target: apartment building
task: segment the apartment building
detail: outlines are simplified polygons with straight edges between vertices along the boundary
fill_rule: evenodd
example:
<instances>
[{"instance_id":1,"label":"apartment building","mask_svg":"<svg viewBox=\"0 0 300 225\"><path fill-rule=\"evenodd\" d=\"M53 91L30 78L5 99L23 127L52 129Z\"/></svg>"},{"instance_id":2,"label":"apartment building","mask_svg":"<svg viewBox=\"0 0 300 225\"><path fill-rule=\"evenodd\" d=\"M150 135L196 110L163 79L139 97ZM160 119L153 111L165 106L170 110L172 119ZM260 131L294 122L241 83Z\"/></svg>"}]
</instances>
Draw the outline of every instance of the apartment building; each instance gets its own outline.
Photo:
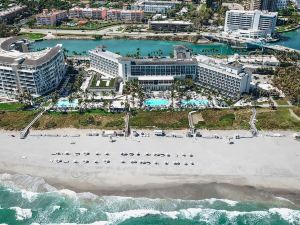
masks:
<instances>
[{"instance_id":1,"label":"apartment building","mask_svg":"<svg viewBox=\"0 0 300 225\"><path fill-rule=\"evenodd\" d=\"M106 19L107 15L107 9L105 8L91 8L88 6L84 7L86 8L75 7L69 10L69 17L72 18L87 18L91 19L102 20Z\"/></svg>"},{"instance_id":2,"label":"apartment building","mask_svg":"<svg viewBox=\"0 0 300 225\"><path fill-rule=\"evenodd\" d=\"M236 10L230 10L226 12L225 24L224 29L225 32L235 36L240 36L248 38L264 38L271 37L275 30L277 18L277 13L272 12L268 12L256 10L252 11Z\"/></svg>"},{"instance_id":3,"label":"apartment building","mask_svg":"<svg viewBox=\"0 0 300 225\"><path fill-rule=\"evenodd\" d=\"M224 95L235 98L240 96L242 93L246 93L250 91L251 73L245 70L241 64L233 63L229 63L225 64L214 59L210 57L204 56L196 56L198 63L198 70L196 82L198 85L218 91Z\"/></svg>"},{"instance_id":4,"label":"apartment building","mask_svg":"<svg viewBox=\"0 0 300 225\"><path fill-rule=\"evenodd\" d=\"M139 22L143 20L144 16L144 11L140 10L127 10L113 9L109 9L107 12L107 20L113 20L130 21L134 21Z\"/></svg>"},{"instance_id":5,"label":"apartment building","mask_svg":"<svg viewBox=\"0 0 300 225\"><path fill-rule=\"evenodd\" d=\"M0 22L6 22L4 23L10 22L19 14L23 12L27 9L27 6L17 5L15 6L13 6L4 10L0 11Z\"/></svg>"},{"instance_id":6,"label":"apartment building","mask_svg":"<svg viewBox=\"0 0 300 225\"><path fill-rule=\"evenodd\" d=\"M20 93L26 91L30 92L34 96L38 96L43 95L57 88L64 76L66 71L66 66L63 52L62 45L56 45L55 47L46 49L38 52L27 52L27 48L21 45L26 45L26 41L16 37L11 37L13 38L0 39L0 96L16 97ZM23 52L18 50L26 50Z\"/></svg>"},{"instance_id":7,"label":"apartment building","mask_svg":"<svg viewBox=\"0 0 300 225\"><path fill-rule=\"evenodd\" d=\"M264 10L272 12L274 12L279 9L286 8L287 6L287 0L250 0L250 10Z\"/></svg>"},{"instance_id":8,"label":"apartment building","mask_svg":"<svg viewBox=\"0 0 300 225\"><path fill-rule=\"evenodd\" d=\"M131 6L131 9L134 10L142 10L146 13L157 13L164 14L169 10L175 8L177 4L181 4L180 3L179 1L166 1L148 0L139 0Z\"/></svg>"},{"instance_id":9,"label":"apartment building","mask_svg":"<svg viewBox=\"0 0 300 225\"><path fill-rule=\"evenodd\" d=\"M62 21L66 19L67 17L67 12L64 10L56 10L54 9L50 11L48 9L44 9L42 13L37 15L36 18L36 22L38 26L42 26L44 25L49 26L53 26L57 24L57 23Z\"/></svg>"},{"instance_id":10,"label":"apartment building","mask_svg":"<svg viewBox=\"0 0 300 225\"><path fill-rule=\"evenodd\" d=\"M221 93L230 97L237 97L245 92L249 92L251 79L251 74L242 67L244 66L231 63L226 64L222 61L204 56L192 56L190 50L183 46L177 46L174 50L174 58L144 58L138 59L129 57L123 57L105 50L103 47L90 51L91 59L91 68L103 76L116 77L121 77L124 81L133 80L137 80L141 86L143 86L145 90L154 91L169 90L176 79L193 79L197 85L203 86L210 89L217 90Z\"/></svg>"},{"instance_id":11,"label":"apartment building","mask_svg":"<svg viewBox=\"0 0 300 225\"><path fill-rule=\"evenodd\" d=\"M148 28L151 30L155 31L159 31L164 32L162 31L175 32L188 32L193 30L193 23L186 21L179 21L169 20L165 20L163 21L148 21Z\"/></svg>"}]
</instances>

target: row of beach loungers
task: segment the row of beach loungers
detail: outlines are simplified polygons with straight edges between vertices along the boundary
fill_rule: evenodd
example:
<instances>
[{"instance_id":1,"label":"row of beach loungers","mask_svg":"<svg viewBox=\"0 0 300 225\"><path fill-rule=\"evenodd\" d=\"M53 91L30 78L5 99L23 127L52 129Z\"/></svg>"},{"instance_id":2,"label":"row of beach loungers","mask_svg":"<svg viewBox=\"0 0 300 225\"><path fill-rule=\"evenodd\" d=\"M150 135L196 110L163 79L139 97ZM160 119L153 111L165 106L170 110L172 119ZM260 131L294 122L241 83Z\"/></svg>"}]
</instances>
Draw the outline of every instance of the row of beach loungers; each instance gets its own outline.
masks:
<instances>
[{"instance_id":1,"label":"row of beach loungers","mask_svg":"<svg viewBox=\"0 0 300 225\"><path fill-rule=\"evenodd\" d=\"M172 164L176 166L185 165L185 166L192 165L192 166L196 164L193 162L187 162L181 163L177 161L171 162L165 161L162 163L160 163L156 161L155 162L136 160L130 160L132 161L128 161L128 163L131 164L151 165L161 165L159 164L166 165L172 165ZM62 163L67 164L71 162L69 160L57 159L52 159L49 161L55 163L59 164ZM98 160L91 162L88 160L84 159L81 161L83 165L84 164L90 164L88 163L100 164L100 161ZM105 164L110 164L111 162L110 160L106 159L104 159L103 162ZM73 160L72 163L76 164L80 164L80 162L79 160ZM127 161L123 160L122 159L121 163L126 165Z\"/></svg>"},{"instance_id":2,"label":"row of beach loungers","mask_svg":"<svg viewBox=\"0 0 300 225\"><path fill-rule=\"evenodd\" d=\"M147 152L143 155L146 156L163 157L171 157L171 154L169 153L149 153ZM131 152L127 153L125 152L121 152L120 155L125 157L130 156L142 156L142 154L138 152L136 153ZM175 157L177 157L177 158L181 156L184 157L190 157L190 158L194 157L194 155L190 153L183 153L180 155L181 154L176 154ZM68 156L73 155L69 152L68 151L64 152L57 152L50 154L53 155L63 155ZM88 156L92 154L89 152L74 152L76 153L72 153L76 156L81 156L79 155ZM110 153L106 152L102 154L104 155L102 156L110 156ZM97 156L101 156L101 153L97 152L94 154Z\"/></svg>"}]
</instances>

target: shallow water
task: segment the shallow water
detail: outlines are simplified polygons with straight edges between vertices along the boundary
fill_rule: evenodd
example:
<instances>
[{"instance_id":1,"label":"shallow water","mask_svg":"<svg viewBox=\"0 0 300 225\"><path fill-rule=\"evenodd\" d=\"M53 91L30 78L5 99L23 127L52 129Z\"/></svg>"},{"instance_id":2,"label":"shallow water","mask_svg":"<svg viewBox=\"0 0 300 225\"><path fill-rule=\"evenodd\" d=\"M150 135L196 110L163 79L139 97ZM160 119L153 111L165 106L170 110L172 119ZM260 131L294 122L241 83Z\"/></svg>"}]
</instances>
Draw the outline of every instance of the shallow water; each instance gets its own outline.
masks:
<instances>
[{"instance_id":1,"label":"shallow water","mask_svg":"<svg viewBox=\"0 0 300 225\"><path fill-rule=\"evenodd\" d=\"M18 177L12 181L11 176L6 174L0 178L0 224L7 224L11 225L24 224L90 224L99 225L110 224L133 225L152 225L156 224L171 225L222 224L252 225L255 224L271 225L300 224L300 210L296 208L291 209L279 207L278 203L269 203L234 201L226 199L216 199L214 198L199 200L161 199L139 198L108 196L98 196L91 193L76 193L70 190L58 190L44 182L43 179L27 178ZM43 192L26 191L25 189L21 189L19 184L36 189L43 189ZM281 201L287 202L286 198ZM289 205L293 206L292 201Z\"/></svg>"}]
</instances>

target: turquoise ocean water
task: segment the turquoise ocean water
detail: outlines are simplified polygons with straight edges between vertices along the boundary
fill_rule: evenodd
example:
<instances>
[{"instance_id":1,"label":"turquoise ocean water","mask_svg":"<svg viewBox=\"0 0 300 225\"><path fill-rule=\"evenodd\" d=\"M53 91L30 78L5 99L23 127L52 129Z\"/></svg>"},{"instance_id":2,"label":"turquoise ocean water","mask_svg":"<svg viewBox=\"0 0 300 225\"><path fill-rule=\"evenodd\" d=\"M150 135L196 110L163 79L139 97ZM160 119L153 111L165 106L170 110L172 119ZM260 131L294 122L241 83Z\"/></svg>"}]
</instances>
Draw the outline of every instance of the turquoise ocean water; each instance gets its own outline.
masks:
<instances>
[{"instance_id":1,"label":"turquoise ocean water","mask_svg":"<svg viewBox=\"0 0 300 225\"><path fill-rule=\"evenodd\" d=\"M176 199L158 199L104 196L100 197L90 193L76 193L70 190L57 190L53 187L47 184L42 184L48 186L48 191L40 192L27 191L15 186L9 181L0 184L0 224L16 225L35 224L78 224L111 225L115 224L124 225L217 225L249 225L287 225L291 224L296 225L300 225L300 210L294 207L286 208L270 203L246 202L241 202L223 199L184 200ZM17 182L32 186L38 186L45 181L35 178L30 181L28 179ZM293 204L283 199L292 206Z\"/></svg>"}]
</instances>

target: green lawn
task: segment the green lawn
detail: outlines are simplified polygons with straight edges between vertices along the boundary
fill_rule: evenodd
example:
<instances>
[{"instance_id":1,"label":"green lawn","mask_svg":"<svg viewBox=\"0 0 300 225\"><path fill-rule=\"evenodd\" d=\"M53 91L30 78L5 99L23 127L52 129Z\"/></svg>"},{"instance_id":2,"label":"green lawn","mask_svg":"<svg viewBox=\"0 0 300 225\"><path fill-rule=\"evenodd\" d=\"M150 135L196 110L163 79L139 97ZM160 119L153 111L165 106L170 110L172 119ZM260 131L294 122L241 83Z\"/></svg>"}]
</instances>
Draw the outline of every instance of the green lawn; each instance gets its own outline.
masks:
<instances>
[{"instance_id":1,"label":"green lawn","mask_svg":"<svg viewBox=\"0 0 300 225\"><path fill-rule=\"evenodd\" d=\"M38 122L34 126L35 129L45 129L66 128L90 129L123 129L125 125L124 120L124 115L120 113L120 114L115 113L115 114L107 112L100 110L93 110L86 113L81 114L77 112L61 113L57 112L49 113L44 114Z\"/></svg>"},{"instance_id":2,"label":"green lawn","mask_svg":"<svg viewBox=\"0 0 300 225\"><path fill-rule=\"evenodd\" d=\"M0 111L15 111L19 110L23 108L24 104L20 103L0 103Z\"/></svg>"},{"instance_id":3,"label":"green lawn","mask_svg":"<svg viewBox=\"0 0 300 225\"><path fill-rule=\"evenodd\" d=\"M293 108L294 113L299 117L300 117L300 108L298 106L297 108Z\"/></svg>"},{"instance_id":4,"label":"green lawn","mask_svg":"<svg viewBox=\"0 0 300 225\"><path fill-rule=\"evenodd\" d=\"M115 83L115 79L111 79L109 82L108 86L106 86L107 81L106 80L102 80L96 76L94 76L90 87L95 88L110 88L114 87ZM99 86L96 86L98 80L100 80Z\"/></svg>"},{"instance_id":5,"label":"green lawn","mask_svg":"<svg viewBox=\"0 0 300 225\"><path fill-rule=\"evenodd\" d=\"M91 21L84 25L70 26L65 25L55 26L37 26L33 28L42 29L54 29L71 30L94 30L103 29L111 26L123 24L122 22L114 21L101 21L99 22Z\"/></svg>"},{"instance_id":6,"label":"green lawn","mask_svg":"<svg viewBox=\"0 0 300 225\"><path fill-rule=\"evenodd\" d=\"M17 111L13 112L9 111L3 111L5 112L0 112L0 129L11 130L20 130L26 127L28 124L34 117L39 112L35 111Z\"/></svg>"},{"instance_id":7,"label":"green lawn","mask_svg":"<svg viewBox=\"0 0 300 225\"><path fill-rule=\"evenodd\" d=\"M279 105L288 105L287 99L283 98L278 98L280 99L275 99L276 103Z\"/></svg>"},{"instance_id":8,"label":"green lawn","mask_svg":"<svg viewBox=\"0 0 300 225\"><path fill-rule=\"evenodd\" d=\"M248 109L242 109L234 110L230 109L220 110L206 109L201 111L202 116L204 121L200 122L196 125L196 128L213 130L214 129L218 130L222 129L226 130L241 129L249 129L249 123L251 115L251 111Z\"/></svg>"},{"instance_id":9,"label":"green lawn","mask_svg":"<svg viewBox=\"0 0 300 225\"><path fill-rule=\"evenodd\" d=\"M46 36L46 35L38 33L20 33L20 36L27 39L32 40L39 40Z\"/></svg>"},{"instance_id":10,"label":"green lawn","mask_svg":"<svg viewBox=\"0 0 300 225\"><path fill-rule=\"evenodd\" d=\"M138 111L136 115L133 116L130 120L130 125L135 128L150 128L173 129L185 129L189 127L188 120L188 111L181 111L177 112L173 111Z\"/></svg>"},{"instance_id":11,"label":"green lawn","mask_svg":"<svg viewBox=\"0 0 300 225\"><path fill-rule=\"evenodd\" d=\"M256 124L258 129L267 130L300 130L300 121L297 120L292 117L291 117L290 113L288 109L284 109L280 108L276 110L264 109L258 109L257 119L257 123Z\"/></svg>"}]
</instances>

